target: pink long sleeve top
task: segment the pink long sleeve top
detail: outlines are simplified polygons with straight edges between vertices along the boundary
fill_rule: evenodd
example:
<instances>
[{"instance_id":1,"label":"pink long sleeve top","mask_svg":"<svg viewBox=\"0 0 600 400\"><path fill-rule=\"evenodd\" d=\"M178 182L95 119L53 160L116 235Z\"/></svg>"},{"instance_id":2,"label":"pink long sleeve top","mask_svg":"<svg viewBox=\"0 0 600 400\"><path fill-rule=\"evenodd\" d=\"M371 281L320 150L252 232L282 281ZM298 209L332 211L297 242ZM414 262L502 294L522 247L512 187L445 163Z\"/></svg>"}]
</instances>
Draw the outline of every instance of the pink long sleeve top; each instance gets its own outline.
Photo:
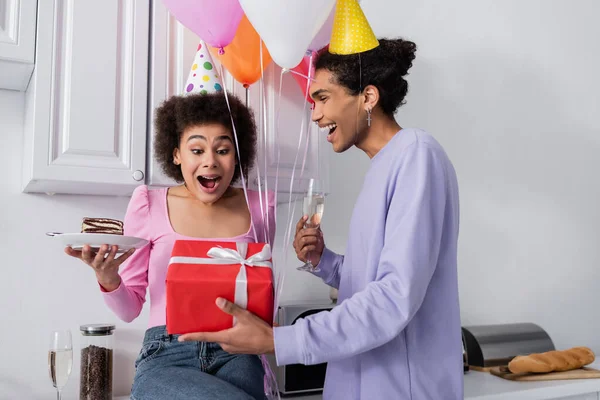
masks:
<instances>
[{"instance_id":1,"label":"pink long sleeve top","mask_svg":"<svg viewBox=\"0 0 600 400\"><path fill-rule=\"evenodd\" d=\"M151 189L144 185L135 189L128 206L124 220L124 235L143 238L149 241L147 245L137 251L120 266L121 285L112 292L102 291L105 302L114 313L125 322L131 322L140 314L146 299L146 291L150 293L150 314L148 327L166 325L166 312L165 279L173 245L176 240L214 240L232 242L256 242L273 243L275 232L275 217L274 213L275 197L272 192L262 196L263 208L268 207L268 212L261 211L260 192L248 190L248 200L252 223L247 233L239 236L227 238L198 238L181 235L174 231L169 218L167 204L167 188Z\"/></svg>"}]
</instances>

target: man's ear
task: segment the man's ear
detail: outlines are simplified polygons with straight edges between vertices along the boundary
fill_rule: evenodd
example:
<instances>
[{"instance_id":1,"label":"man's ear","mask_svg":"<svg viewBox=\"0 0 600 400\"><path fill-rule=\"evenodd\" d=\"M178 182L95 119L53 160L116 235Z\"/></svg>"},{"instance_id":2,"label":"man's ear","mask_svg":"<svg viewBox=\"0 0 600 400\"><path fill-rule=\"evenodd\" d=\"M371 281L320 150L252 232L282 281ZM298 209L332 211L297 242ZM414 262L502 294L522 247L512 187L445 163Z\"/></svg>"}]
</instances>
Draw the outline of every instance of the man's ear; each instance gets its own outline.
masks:
<instances>
[{"instance_id":1,"label":"man's ear","mask_svg":"<svg viewBox=\"0 0 600 400\"><path fill-rule=\"evenodd\" d=\"M367 85L363 91L364 105L365 111L375 109L380 99L380 95L379 91L376 86L372 85Z\"/></svg>"}]
</instances>

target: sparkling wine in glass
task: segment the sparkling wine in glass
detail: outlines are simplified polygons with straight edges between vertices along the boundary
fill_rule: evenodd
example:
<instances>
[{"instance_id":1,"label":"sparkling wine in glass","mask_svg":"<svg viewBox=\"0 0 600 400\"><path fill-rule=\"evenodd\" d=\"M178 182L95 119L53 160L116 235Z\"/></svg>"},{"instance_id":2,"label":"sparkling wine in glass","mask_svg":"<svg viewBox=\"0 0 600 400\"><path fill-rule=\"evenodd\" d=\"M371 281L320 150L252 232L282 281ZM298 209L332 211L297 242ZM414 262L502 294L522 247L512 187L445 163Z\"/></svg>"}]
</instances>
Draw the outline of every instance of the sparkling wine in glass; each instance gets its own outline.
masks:
<instances>
[{"instance_id":1,"label":"sparkling wine in glass","mask_svg":"<svg viewBox=\"0 0 600 400\"><path fill-rule=\"evenodd\" d=\"M48 354L49 372L53 385L57 390L57 399L61 400L61 392L67 382L72 370L72 360L73 356L71 332L67 330L68 331L58 331L52 332L51 337L49 350Z\"/></svg>"},{"instance_id":2,"label":"sparkling wine in glass","mask_svg":"<svg viewBox=\"0 0 600 400\"><path fill-rule=\"evenodd\" d=\"M303 201L303 215L308 216L308 218L304 226L306 228L318 228L320 225L324 210L324 192L321 183L316 179L310 178L308 189ZM310 253L307 253L307 260L304 265L297 267L298 270L305 271L317 272L321 269L314 267L310 259Z\"/></svg>"}]
</instances>

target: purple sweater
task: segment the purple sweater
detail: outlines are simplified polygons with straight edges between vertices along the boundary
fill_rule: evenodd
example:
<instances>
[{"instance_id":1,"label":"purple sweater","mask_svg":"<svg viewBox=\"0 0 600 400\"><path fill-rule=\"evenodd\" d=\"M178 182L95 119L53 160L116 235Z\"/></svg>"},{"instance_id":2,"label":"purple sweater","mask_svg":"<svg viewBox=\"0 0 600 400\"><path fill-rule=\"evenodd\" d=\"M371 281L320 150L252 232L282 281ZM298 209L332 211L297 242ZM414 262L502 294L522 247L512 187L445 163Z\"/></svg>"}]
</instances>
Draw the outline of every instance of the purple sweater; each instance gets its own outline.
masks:
<instances>
[{"instance_id":1,"label":"purple sweater","mask_svg":"<svg viewBox=\"0 0 600 400\"><path fill-rule=\"evenodd\" d=\"M381 151L374 156L353 211L345 257L325 249L319 265L321 271L317 274L330 286L339 288L338 305L329 312L322 312L297 321L294 325L274 328L276 358L278 365L301 363L306 365L328 362L324 394L324 400L382 399L409 400L463 400L463 368L457 273L457 243L459 228L459 202L457 178L453 166L439 143L423 130L403 129L391 139Z\"/></svg>"}]
</instances>

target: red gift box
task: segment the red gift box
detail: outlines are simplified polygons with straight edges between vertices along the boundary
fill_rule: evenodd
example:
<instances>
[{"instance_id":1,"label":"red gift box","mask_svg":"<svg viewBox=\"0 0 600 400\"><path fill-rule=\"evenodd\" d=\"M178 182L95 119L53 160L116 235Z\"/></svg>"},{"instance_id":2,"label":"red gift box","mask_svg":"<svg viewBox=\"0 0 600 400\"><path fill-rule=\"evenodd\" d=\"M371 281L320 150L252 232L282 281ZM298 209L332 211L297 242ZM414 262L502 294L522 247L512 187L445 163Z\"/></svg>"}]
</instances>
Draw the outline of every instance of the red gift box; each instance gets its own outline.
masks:
<instances>
[{"instance_id":1,"label":"red gift box","mask_svg":"<svg viewBox=\"0 0 600 400\"><path fill-rule=\"evenodd\" d=\"M177 240L173 248L166 278L166 324L168 334L181 334L193 332L213 332L231 328L234 323L234 318L217 307L215 301L218 297L222 297L247 309L272 325L274 301L272 262L270 246L264 243L245 243Z\"/></svg>"}]
</instances>

